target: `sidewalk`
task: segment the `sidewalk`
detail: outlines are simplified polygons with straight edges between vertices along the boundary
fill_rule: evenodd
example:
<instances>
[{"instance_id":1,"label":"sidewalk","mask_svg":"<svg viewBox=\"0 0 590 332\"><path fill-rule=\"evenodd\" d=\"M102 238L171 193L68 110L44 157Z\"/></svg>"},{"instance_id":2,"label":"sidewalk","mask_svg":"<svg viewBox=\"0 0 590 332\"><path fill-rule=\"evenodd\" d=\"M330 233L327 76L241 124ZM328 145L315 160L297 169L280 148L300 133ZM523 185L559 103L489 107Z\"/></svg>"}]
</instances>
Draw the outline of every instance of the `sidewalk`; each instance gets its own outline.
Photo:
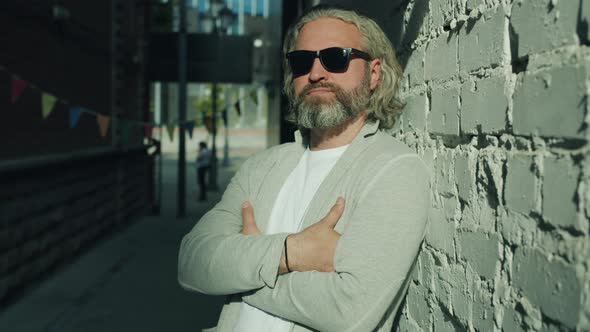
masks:
<instances>
[{"instance_id":1,"label":"sidewalk","mask_svg":"<svg viewBox=\"0 0 590 332\"><path fill-rule=\"evenodd\" d=\"M164 159L163 192L164 201L161 216L144 217L110 238L103 239L69 266L60 269L58 273L47 278L31 289L18 301L0 312L0 331L23 332L44 332L153 331L197 331L216 324L224 298L204 295L183 290L177 283L177 257L180 240L192 227L201 215L217 203L230 178L245 158L234 158L229 167L219 169L219 192L209 194L207 202L198 203L193 193L196 189L195 172L191 164L187 164L187 218L176 219L176 160Z\"/></svg>"}]
</instances>

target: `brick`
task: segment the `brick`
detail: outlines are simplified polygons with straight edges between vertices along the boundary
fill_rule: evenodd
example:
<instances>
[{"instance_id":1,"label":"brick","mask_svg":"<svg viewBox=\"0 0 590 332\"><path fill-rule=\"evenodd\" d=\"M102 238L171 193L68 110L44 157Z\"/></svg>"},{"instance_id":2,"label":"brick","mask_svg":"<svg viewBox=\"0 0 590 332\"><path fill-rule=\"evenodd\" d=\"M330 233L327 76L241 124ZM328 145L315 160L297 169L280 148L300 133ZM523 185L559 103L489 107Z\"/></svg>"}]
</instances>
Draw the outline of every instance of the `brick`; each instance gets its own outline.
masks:
<instances>
[{"instance_id":1,"label":"brick","mask_svg":"<svg viewBox=\"0 0 590 332\"><path fill-rule=\"evenodd\" d=\"M466 0L465 6L468 11L471 11L479 7L480 5L484 5L485 4L485 0Z\"/></svg>"},{"instance_id":2,"label":"brick","mask_svg":"<svg viewBox=\"0 0 590 332\"><path fill-rule=\"evenodd\" d=\"M468 228L468 229L477 228L484 231L493 231L495 226L496 216L496 210L490 207L488 201L485 199L478 199L480 200L475 200L464 206L462 213L461 219L460 223L461 227Z\"/></svg>"},{"instance_id":3,"label":"brick","mask_svg":"<svg viewBox=\"0 0 590 332\"><path fill-rule=\"evenodd\" d=\"M462 133L475 134L483 133L488 134L495 134L505 131L506 127L506 116L508 108L508 99L505 94L506 77L492 77L475 82L473 86L471 82L464 83L461 88L461 129Z\"/></svg>"},{"instance_id":4,"label":"brick","mask_svg":"<svg viewBox=\"0 0 590 332\"><path fill-rule=\"evenodd\" d=\"M525 155L512 154L508 156L507 165L507 172L506 181L504 189L504 194L506 202L506 207L513 211L527 215L535 208L536 192L536 178L533 172L533 157Z\"/></svg>"},{"instance_id":5,"label":"brick","mask_svg":"<svg viewBox=\"0 0 590 332\"><path fill-rule=\"evenodd\" d=\"M487 235L480 232L475 233L469 232L462 232L458 234L460 246L460 255L467 260L468 264L471 265L478 274L488 279L493 279L496 274L496 270L500 263L499 242L497 235L493 234Z\"/></svg>"},{"instance_id":6,"label":"brick","mask_svg":"<svg viewBox=\"0 0 590 332\"><path fill-rule=\"evenodd\" d=\"M504 316L502 321L502 325L503 331L519 331L523 330L523 328L521 324L521 320L520 316L514 307L509 307L504 310Z\"/></svg>"},{"instance_id":7,"label":"brick","mask_svg":"<svg viewBox=\"0 0 590 332\"><path fill-rule=\"evenodd\" d=\"M407 299L408 307L410 315L420 327L427 330L430 323L430 309L427 300L427 291L424 287L411 284L408 291Z\"/></svg>"},{"instance_id":8,"label":"brick","mask_svg":"<svg viewBox=\"0 0 590 332\"><path fill-rule=\"evenodd\" d=\"M505 211L500 218L500 230L503 238L509 242L516 245L531 245L535 234L538 228L537 223L534 219L520 214L509 211Z\"/></svg>"},{"instance_id":9,"label":"brick","mask_svg":"<svg viewBox=\"0 0 590 332\"><path fill-rule=\"evenodd\" d=\"M434 172L437 193L449 197L454 195L454 191L455 185L452 179L452 171L450 168L452 164L452 158L451 151L446 152L446 149L444 153L439 151L439 153L436 158Z\"/></svg>"},{"instance_id":10,"label":"brick","mask_svg":"<svg viewBox=\"0 0 590 332\"><path fill-rule=\"evenodd\" d=\"M454 88L447 90L440 89L432 91L431 98L432 102L431 111L428 118L428 125L431 132L435 134L449 135L454 136L459 136L459 122L458 97L459 93L458 88Z\"/></svg>"},{"instance_id":11,"label":"brick","mask_svg":"<svg viewBox=\"0 0 590 332\"><path fill-rule=\"evenodd\" d=\"M495 12L483 14L478 21L474 23L470 21L463 25L459 33L458 46L459 44L459 67L461 72L470 72L480 68L490 67L494 65L499 65L509 63L509 52L505 48L505 40L507 37L508 21L502 9L498 8Z\"/></svg>"},{"instance_id":12,"label":"brick","mask_svg":"<svg viewBox=\"0 0 590 332\"><path fill-rule=\"evenodd\" d=\"M430 0L430 14L432 18L432 23L434 28L442 27L447 23L448 23L456 16L455 9L458 5L458 0Z\"/></svg>"},{"instance_id":13,"label":"brick","mask_svg":"<svg viewBox=\"0 0 590 332\"><path fill-rule=\"evenodd\" d=\"M521 82L517 82L514 94L513 122L513 129L515 134L529 135L536 134L543 136L550 136L580 138L585 138L583 127L586 104L586 67L563 67L544 71L534 74L526 73Z\"/></svg>"},{"instance_id":14,"label":"brick","mask_svg":"<svg viewBox=\"0 0 590 332\"><path fill-rule=\"evenodd\" d=\"M573 161L568 158L563 158L545 157L544 162L543 187L543 216L552 224L558 226L581 228L577 221L577 206L575 198L580 170L573 165Z\"/></svg>"},{"instance_id":15,"label":"brick","mask_svg":"<svg viewBox=\"0 0 590 332\"><path fill-rule=\"evenodd\" d=\"M451 290L452 286L441 274L441 270L446 270L447 272L448 268L443 268L439 267L435 270L438 272L433 279L434 289L434 294L437 300L442 307L443 305L448 312L452 311L451 304ZM451 279L450 277L446 279Z\"/></svg>"},{"instance_id":16,"label":"brick","mask_svg":"<svg viewBox=\"0 0 590 332\"><path fill-rule=\"evenodd\" d=\"M454 169L459 198L466 202L470 200L475 191L475 180L476 158L476 153L471 154L457 154L455 157Z\"/></svg>"},{"instance_id":17,"label":"brick","mask_svg":"<svg viewBox=\"0 0 590 332\"><path fill-rule=\"evenodd\" d=\"M404 125L404 131L408 132L411 131L424 131L426 126L427 98L425 94L419 94L419 95L410 97L406 99L406 104L403 111Z\"/></svg>"},{"instance_id":18,"label":"brick","mask_svg":"<svg viewBox=\"0 0 590 332\"><path fill-rule=\"evenodd\" d=\"M450 255L454 255L453 237L455 228L453 224L445 220L444 213L441 209L432 209L431 215L426 236L426 242L433 247L441 250Z\"/></svg>"},{"instance_id":19,"label":"brick","mask_svg":"<svg viewBox=\"0 0 590 332\"><path fill-rule=\"evenodd\" d=\"M581 309L581 298L583 291L583 282L576 272L575 267L555 259L551 261L537 249L524 247L518 247L515 252L513 260L513 283L532 304L539 307L545 315L562 323L572 329L576 326Z\"/></svg>"},{"instance_id":20,"label":"brick","mask_svg":"<svg viewBox=\"0 0 590 332\"><path fill-rule=\"evenodd\" d=\"M404 315L402 315L401 319L400 319L398 331L401 332L419 332L423 331L417 324L414 320Z\"/></svg>"},{"instance_id":21,"label":"brick","mask_svg":"<svg viewBox=\"0 0 590 332\"><path fill-rule=\"evenodd\" d=\"M434 264L435 266L434 260L431 254L425 249L423 249L420 255L420 267L422 278L422 282L427 288L431 288L435 272L434 271Z\"/></svg>"},{"instance_id":22,"label":"brick","mask_svg":"<svg viewBox=\"0 0 590 332\"><path fill-rule=\"evenodd\" d=\"M478 331L494 331L494 311L492 301L492 296L489 291L484 288L480 287L475 287L474 293L474 300L472 308L472 321L474 328Z\"/></svg>"},{"instance_id":23,"label":"brick","mask_svg":"<svg viewBox=\"0 0 590 332\"><path fill-rule=\"evenodd\" d=\"M550 50L566 45L577 44L576 27L579 5L580 1L568 1L542 0L532 1L528 1L514 1L510 21L514 32L518 41L518 56L521 57L528 54L538 53Z\"/></svg>"},{"instance_id":24,"label":"brick","mask_svg":"<svg viewBox=\"0 0 590 332\"><path fill-rule=\"evenodd\" d=\"M425 79L424 73L425 51L425 47L422 46L412 51L407 61L408 61L404 70L404 77L409 87L412 87L423 84Z\"/></svg>"},{"instance_id":25,"label":"brick","mask_svg":"<svg viewBox=\"0 0 590 332\"><path fill-rule=\"evenodd\" d=\"M436 332L454 332L459 330L459 326L454 325L453 317L446 313L449 311L442 310L440 306L435 306L433 310L433 325L436 326ZM439 303L439 305L443 306L443 303Z\"/></svg>"},{"instance_id":26,"label":"brick","mask_svg":"<svg viewBox=\"0 0 590 332\"><path fill-rule=\"evenodd\" d=\"M442 197L445 218L447 221L452 223L455 219L456 209L458 205L458 201L456 197L452 196L453 197Z\"/></svg>"},{"instance_id":27,"label":"brick","mask_svg":"<svg viewBox=\"0 0 590 332\"><path fill-rule=\"evenodd\" d=\"M429 42L426 49L424 68L425 78L427 80L446 80L457 74L458 70L457 63L457 37L446 32L445 32L436 39Z\"/></svg>"},{"instance_id":28,"label":"brick","mask_svg":"<svg viewBox=\"0 0 590 332\"><path fill-rule=\"evenodd\" d=\"M459 280L457 285L456 283L451 289L453 312L458 319L462 322L467 322L471 321L472 311L472 300L464 285L461 285Z\"/></svg>"},{"instance_id":29,"label":"brick","mask_svg":"<svg viewBox=\"0 0 590 332\"><path fill-rule=\"evenodd\" d=\"M533 328L531 329L535 330L539 330L542 326L542 315L539 309L534 307L527 299L526 297L520 297L518 305L518 310L522 312L522 320L525 327Z\"/></svg>"}]
</instances>

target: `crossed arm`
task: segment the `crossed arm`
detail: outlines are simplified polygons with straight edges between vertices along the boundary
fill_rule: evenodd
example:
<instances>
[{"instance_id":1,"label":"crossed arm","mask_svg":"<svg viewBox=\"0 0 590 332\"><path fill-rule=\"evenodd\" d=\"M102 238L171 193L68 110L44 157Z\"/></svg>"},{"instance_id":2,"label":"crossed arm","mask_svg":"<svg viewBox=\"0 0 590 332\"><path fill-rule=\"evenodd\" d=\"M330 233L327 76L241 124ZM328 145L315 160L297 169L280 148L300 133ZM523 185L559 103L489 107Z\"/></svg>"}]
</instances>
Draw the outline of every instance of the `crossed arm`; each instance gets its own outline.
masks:
<instances>
[{"instance_id":1,"label":"crossed arm","mask_svg":"<svg viewBox=\"0 0 590 332\"><path fill-rule=\"evenodd\" d=\"M179 260L179 281L184 287L209 294L227 294L247 292L243 297L244 301L267 312L322 331L372 330L377 326L400 289L409 271L423 237L429 206L428 176L424 166L416 164L417 159L407 158L387 165L371 181L349 212L349 221L341 236L332 229L341 213L337 206L321 221L299 233L291 235L288 240L289 268L302 272L285 273L283 241L288 234L256 235L254 216L257 208L235 202L248 201L246 183L237 176L226 192L221 202L201 220L183 240ZM318 243L332 243L319 240L332 239L336 246L331 253L329 244L321 256L316 249L310 249Z\"/></svg>"}]
</instances>

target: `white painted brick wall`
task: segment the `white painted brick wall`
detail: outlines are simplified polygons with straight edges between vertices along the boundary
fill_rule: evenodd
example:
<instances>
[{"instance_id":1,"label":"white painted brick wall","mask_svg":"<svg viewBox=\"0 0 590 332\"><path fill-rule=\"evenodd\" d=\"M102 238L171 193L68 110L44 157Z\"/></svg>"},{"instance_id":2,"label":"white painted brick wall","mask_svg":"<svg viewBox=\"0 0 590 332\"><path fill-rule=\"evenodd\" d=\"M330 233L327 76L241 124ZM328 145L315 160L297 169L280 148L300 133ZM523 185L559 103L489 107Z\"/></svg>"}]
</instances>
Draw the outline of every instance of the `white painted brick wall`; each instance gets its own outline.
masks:
<instances>
[{"instance_id":1,"label":"white painted brick wall","mask_svg":"<svg viewBox=\"0 0 590 332\"><path fill-rule=\"evenodd\" d=\"M590 0L431 0L422 27L405 27L405 31L421 31L403 55L409 60L405 69L401 95L407 105L393 134L415 149L433 169L433 207L430 213L430 224L409 291L398 331L590 331L590 148L588 144L590 119L588 96L590 89L590 51L589 42ZM417 0L411 0L404 17L408 23Z\"/></svg>"}]
</instances>

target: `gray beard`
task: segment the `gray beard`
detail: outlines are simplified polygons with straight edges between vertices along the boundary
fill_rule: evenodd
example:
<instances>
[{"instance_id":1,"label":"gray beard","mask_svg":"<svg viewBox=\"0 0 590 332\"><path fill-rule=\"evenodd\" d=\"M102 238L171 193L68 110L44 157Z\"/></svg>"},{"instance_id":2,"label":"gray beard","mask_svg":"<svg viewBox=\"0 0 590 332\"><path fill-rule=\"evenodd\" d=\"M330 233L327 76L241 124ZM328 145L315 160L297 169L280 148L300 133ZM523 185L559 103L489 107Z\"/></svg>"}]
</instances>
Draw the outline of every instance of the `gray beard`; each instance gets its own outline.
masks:
<instances>
[{"instance_id":1,"label":"gray beard","mask_svg":"<svg viewBox=\"0 0 590 332\"><path fill-rule=\"evenodd\" d=\"M369 101L371 91L370 88L369 75L365 75L364 79L360 83L357 87L349 91L343 89L336 85L329 83L319 83L306 86L300 94L296 97L292 104L293 119L299 127L310 129L319 128L332 128L341 126L350 119L354 118L361 112L365 111ZM327 101L318 96L305 96L309 90L318 87L323 87L330 88L335 95L335 100Z\"/></svg>"}]
</instances>

